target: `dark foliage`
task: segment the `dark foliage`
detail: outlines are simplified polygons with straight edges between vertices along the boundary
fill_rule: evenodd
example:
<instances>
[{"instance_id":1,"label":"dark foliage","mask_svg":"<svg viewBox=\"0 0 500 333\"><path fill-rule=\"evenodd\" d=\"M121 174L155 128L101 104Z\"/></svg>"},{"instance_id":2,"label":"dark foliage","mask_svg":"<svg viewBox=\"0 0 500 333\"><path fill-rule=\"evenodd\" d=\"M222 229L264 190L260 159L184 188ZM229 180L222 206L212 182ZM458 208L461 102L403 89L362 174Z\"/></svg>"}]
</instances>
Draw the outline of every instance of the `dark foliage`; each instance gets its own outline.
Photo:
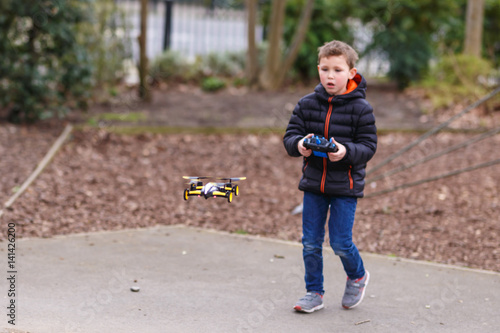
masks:
<instances>
[{"instance_id":1,"label":"dark foliage","mask_svg":"<svg viewBox=\"0 0 500 333\"><path fill-rule=\"evenodd\" d=\"M90 1L65 1L49 0L36 3L32 6L20 6L15 0L0 1L0 53L2 57L0 64L0 105L8 109L8 121L17 123L30 122L56 115L62 116L71 108L85 108L91 84L91 66L87 50L77 42L76 25L89 20L90 14Z\"/></svg>"}]
</instances>

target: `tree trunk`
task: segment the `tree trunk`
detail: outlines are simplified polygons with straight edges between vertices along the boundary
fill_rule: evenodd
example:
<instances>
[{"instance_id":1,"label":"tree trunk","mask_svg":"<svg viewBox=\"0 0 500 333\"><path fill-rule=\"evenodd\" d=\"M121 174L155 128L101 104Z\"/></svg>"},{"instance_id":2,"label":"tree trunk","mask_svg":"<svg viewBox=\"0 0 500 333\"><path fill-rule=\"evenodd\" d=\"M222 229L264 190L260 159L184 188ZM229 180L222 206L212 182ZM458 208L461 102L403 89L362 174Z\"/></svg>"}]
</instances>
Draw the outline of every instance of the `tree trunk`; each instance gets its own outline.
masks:
<instances>
[{"instance_id":1,"label":"tree trunk","mask_svg":"<svg viewBox=\"0 0 500 333\"><path fill-rule=\"evenodd\" d=\"M282 41L283 25L284 21L286 0L276 0L272 2L270 21L269 42L266 60L263 72L261 73L259 82L261 87L267 90L271 90L276 89L276 79L277 69L281 61L282 53Z\"/></svg>"},{"instance_id":2,"label":"tree trunk","mask_svg":"<svg viewBox=\"0 0 500 333\"><path fill-rule=\"evenodd\" d=\"M279 73L281 75L277 78L278 86L282 84L288 72L292 67L295 61L300 50L300 48L306 36L314 7L314 0L307 0L304 6L300 20L298 26L291 44L287 52L282 69Z\"/></svg>"},{"instance_id":3,"label":"tree trunk","mask_svg":"<svg viewBox=\"0 0 500 333\"><path fill-rule=\"evenodd\" d=\"M246 67L246 76L249 86L253 87L257 84L258 80L258 55L257 48L255 40L255 31L257 19L257 8L258 0L246 0L246 4L248 16L247 20L248 40L247 62Z\"/></svg>"},{"instance_id":4,"label":"tree trunk","mask_svg":"<svg viewBox=\"0 0 500 333\"><path fill-rule=\"evenodd\" d=\"M468 0L466 18L466 32L464 44L464 54L468 54L477 57L481 57L482 36L484 15L484 0Z\"/></svg>"},{"instance_id":5,"label":"tree trunk","mask_svg":"<svg viewBox=\"0 0 500 333\"><path fill-rule=\"evenodd\" d=\"M140 52L139 67L139 77L140 81L139 92L139 97L144 101L149 102L151 99L151 93L147 83L148 65L148 61L146 52L147 30L147 20L148 0L141 0L141 13L140 30L140 34L138 38Z\"/></svg>"},{"instance_id":6,"label":"tree trunk","mask_svg":"<svg viewBox=\"0 0 500 333\"><path fill-rule=\"evenodd\" d=\"M302 43L305 37L311 17L314 5L314 0L308 0L305 2L301 17L295 32L291 45L283 58L282 39L283 27L285 12L285 6L286 0L274 0L272 6L272 10L270 20L270 33L268 53L264 70L260 77L260 86L267 90L273 90L277 89L282 85L287 73L291 68L296 58Z\"/></svg>"}]
</instances>

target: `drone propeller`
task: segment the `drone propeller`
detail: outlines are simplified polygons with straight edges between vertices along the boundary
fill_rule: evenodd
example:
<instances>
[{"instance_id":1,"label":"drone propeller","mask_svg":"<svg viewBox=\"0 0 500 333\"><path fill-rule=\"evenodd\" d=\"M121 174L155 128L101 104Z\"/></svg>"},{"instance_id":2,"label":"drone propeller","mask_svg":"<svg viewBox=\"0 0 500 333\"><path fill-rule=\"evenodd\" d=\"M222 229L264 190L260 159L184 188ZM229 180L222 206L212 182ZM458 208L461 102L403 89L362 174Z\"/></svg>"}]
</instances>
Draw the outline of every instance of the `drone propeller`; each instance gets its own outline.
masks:
<instances>
[{"instance_id":1,"label":"drone propeller","mask_svg":"<svg viewBox=\"0 0 500 333\"><path fill-rule=\"evenodd\" d=\"M199 182L200 180L209 178L210 177L203 176L197 177L199 176L190 177L192 176L183 176L183 179L187 179L190 181L186 184L194 184Z\"/></svg>"},{"instance_id":2,"label":"drone propeller","mask_svg":"<svg viewBox=\"0 0 500 333\"><path fill-rule=\"evenodd\" d=\"M230 182L244 180L247 178L245 177L232 177L230 178L218 178L216 179L223 180L229 180Z\"/></svg>"}]
</instances>

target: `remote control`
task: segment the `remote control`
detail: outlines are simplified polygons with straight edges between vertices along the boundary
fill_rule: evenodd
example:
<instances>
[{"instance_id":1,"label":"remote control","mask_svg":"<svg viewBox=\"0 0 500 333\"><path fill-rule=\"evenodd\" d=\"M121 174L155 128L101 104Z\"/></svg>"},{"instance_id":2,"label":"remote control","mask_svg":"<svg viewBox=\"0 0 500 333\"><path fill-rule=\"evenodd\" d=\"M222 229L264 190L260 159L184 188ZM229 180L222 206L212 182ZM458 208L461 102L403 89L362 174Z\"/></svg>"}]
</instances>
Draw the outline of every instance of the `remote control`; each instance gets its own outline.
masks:
<instances>
[{"instance_id":1,"label":"remote control","mask_svg":"<svg viewBox=\"0 0 500 333\"><path fill-rule=\"evenodd\" d=\"M333 139L327 140L326 138L317 136L312 136L314 137L304 139L303 144L304 147L312 150L314 155L320 157L328 158L327 152L338 152L338 147L333 143Z\"/></svg>"}]
</instances>

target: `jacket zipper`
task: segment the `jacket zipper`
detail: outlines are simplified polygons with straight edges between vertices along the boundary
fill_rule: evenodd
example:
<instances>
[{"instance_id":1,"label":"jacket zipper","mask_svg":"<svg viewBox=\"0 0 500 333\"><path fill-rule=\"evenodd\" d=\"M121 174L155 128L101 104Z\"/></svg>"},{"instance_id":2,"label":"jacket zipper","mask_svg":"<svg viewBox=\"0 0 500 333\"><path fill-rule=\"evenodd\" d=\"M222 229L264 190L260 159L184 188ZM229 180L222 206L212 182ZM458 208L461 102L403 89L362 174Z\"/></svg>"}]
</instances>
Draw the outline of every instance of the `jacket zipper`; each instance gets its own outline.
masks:
<instances>
[{"instance_id":1,"label":"jacket zipper","mask_svg":"<svg viewBox=\"0 0 500 333\"><path fill-rule=\"evenodd\" d=\"M354 189L353 188L353 179L351 173L352 169L352 165L350 165L349 167L348 176L349 178L350 190Z\"/></svg>"},{"instance_id":2,"label":"jacket zipper","mask_svg":"<svg viewBox=\"0 0 500 333\"><path fill-rule=\"evenodd\" d=\"M327 140L328 138L329 128L329 124L333 108L332 103L334 96L330 96L328 100L329 106L327 115L325 121L324 136ZM325 193L326 174L327 172L327 159L329 158L323 158L323 171L320 189L321 193Z\"/></svg>"}]
</instances>

